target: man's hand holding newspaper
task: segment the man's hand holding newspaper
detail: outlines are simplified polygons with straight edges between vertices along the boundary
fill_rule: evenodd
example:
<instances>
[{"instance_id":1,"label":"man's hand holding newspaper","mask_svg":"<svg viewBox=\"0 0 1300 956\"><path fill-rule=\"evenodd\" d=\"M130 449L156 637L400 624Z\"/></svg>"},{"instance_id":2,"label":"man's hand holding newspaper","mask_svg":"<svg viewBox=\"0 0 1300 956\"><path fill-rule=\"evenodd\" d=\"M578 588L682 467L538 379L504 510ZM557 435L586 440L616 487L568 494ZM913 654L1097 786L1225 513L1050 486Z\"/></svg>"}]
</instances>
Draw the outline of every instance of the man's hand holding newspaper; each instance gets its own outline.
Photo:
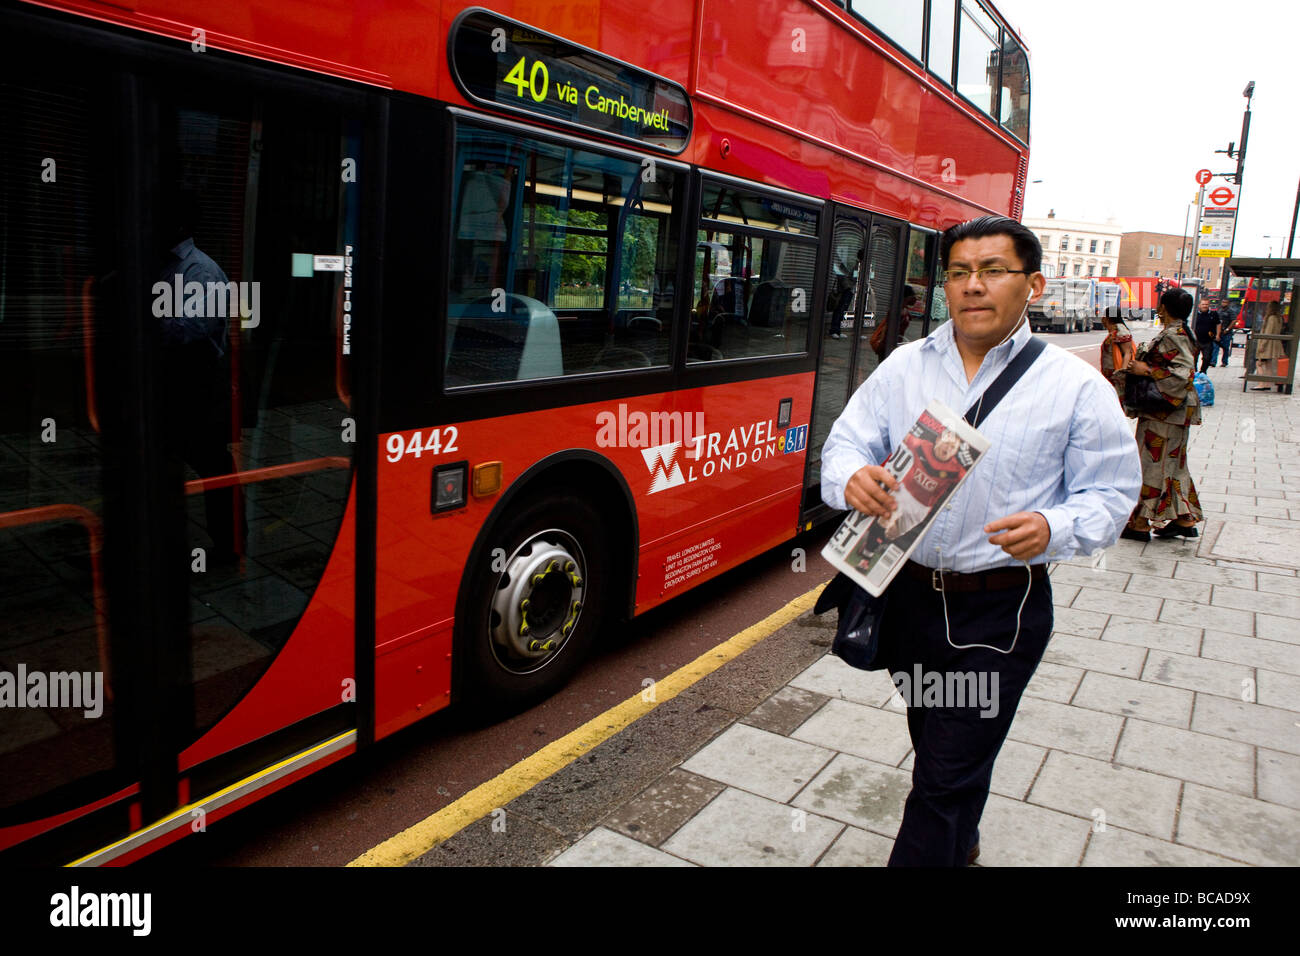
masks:
<instances>
[{"instance_id":1,"label":"man's hand holding newspaper","mask_svg":"<svg viewBox=\"0 0 1300 956\"><path fill-rule=\"evenodd\" d=\"M851 477L845 487L845 501L855 510L876 517L885 517L897 508L897 501L893 494L899 490L900 484L882 465L866 465Z\"/></svg>"}]
</instances>

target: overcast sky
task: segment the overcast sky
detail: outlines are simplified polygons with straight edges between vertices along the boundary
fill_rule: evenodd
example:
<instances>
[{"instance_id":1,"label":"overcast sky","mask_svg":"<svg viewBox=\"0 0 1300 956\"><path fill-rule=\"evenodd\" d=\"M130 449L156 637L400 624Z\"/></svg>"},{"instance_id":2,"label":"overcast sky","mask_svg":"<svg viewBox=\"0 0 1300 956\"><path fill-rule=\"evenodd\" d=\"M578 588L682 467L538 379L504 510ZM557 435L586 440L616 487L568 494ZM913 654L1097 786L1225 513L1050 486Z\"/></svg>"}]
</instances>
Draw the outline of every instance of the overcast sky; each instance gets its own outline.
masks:
<instances>
[{"instance_id":1,"label":"overcast sky","mask_svg":"<svg viewBox=\"0 0 1300 956\"><path fill-rule=\"evenodd\" d=\"M1216 173L1235 171L1235 161L1213 151L1240 139L1246 82L1256 81L1234 256L1284 256L1300 174L1300 5L1293 0L1159 3L1148 0L1105 0L1068 4L1030 0L992 0L1010 23L1020 31L1031 52L1031 154L1024 215L1038 217L1055 208L1057 218L1106 222L1111 218L1126 231L1144 230L1182 234L1186 212L1197 191L1195 172L1205 167ZM1300 258L1300 234L1293 254Z\"/></svg>"}]
</instances>

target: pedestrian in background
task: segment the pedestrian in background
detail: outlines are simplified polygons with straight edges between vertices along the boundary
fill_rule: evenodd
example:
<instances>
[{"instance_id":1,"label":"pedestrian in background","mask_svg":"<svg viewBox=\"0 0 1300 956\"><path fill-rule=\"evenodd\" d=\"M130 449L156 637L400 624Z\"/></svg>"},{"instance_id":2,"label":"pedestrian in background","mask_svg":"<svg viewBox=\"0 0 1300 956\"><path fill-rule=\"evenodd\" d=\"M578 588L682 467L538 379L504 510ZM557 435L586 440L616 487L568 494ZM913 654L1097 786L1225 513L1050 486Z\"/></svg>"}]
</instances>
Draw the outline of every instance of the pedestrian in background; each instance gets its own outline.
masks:
<instances>
[{"instance_id":1,"label":"pedestrian in background","mask_svg":"<svg viewBox=\"0 0 1300 956\"><path fill-rule=\"evenodd\" d=\"M1122 383L1117 383L1114 378L1116 371L1125 367L1134 359L1135 351L1132 336L1127 327L1119 316L1119 309L1115 306L1114 311L1107 309L1103 312L1102 321L1107 334L1101 344L1100 369L1103 376L1116 387L1119 399L1122 405L1123 395Z\"/></svg>"},{"instance_id":2,"label":"pedestrian in background","mask_svg":"<svg viewBox=\"0 0 1300 956\"><path fill-rule=\"evenodd\" d=\"M1223 316L1218 343L1218 348L1222 358L1221 367L1228 367L1233 341L1234 329L1237 313L1231 306L1224 306Z\"/></svg>"},{"instance_id":3,"label":"pedestrian in background","mask_svg":"<svg viewBox=\"0 0 1300 956\"><path fill-rule=\"evenodd\" d=\"M1274 376L1278 375L1278 359L1285 356L1286 350L1283 342L1278 339L1262 339L1256 349L1256 374ZM1272 304L1259 332L1262 336L1281 335L1283 323L1280 308L1277 304ZM1253 386L1251 390L1268 390L1273 386L1270 384Z\"/></svg>"},{"instance_id":4,"label":"pedestrian in background","mask_svg":"<svg viewBox=\"0 0 1300 956\"><path fill-rule=\"evenodd\" d=\"M1159 537L1198 537L1195 525L1204 519L1187 465L1187 444L1190 426L1201 423L1200 404L1193 382L1196 371L1196 353L1184 323L1192 308L1192 296L1182 289L1170 289L1162 295L1157 310L1163 329L1124 371L1128 374L1151 378L1170 405L1169 411L1142 411L1138 413L1136 435L1142 470L1142 484L1139 500L1121 537L1149 542L1153 523L1165 523L1154 533Z\"/></svg>"},{"instance_id":5,"label":"pedestrian in background","mask_svg":"<svg viewBox=\"0 0 1300 956\"><path fill-rule=\"evenodd\" d=\"M903 344L908 327L912 318L912 311L915 307L919 297L911 285L904 285L902 300L899 311L899 323L895 346ZM869 340L871 347L881 361L885 358L885 348L888 324L887 320L882 319Z\"/></svg>"},{"instance_id":6,"label":"pedestrian in background","mask_svg":"<svg viewBox=\"0 0 1300 956\"><path fill-rule=\"evenodd\" d=\"M1220 316L1217 310L1210 309L1208 299L1202 298L1199 304L1199 308L1194 327L1194 331L1197 347L1200 352L1201 362L1200 371L1205 372L1214 361L1214 354L1220 330Z\"/></svg>"}]
</instances>

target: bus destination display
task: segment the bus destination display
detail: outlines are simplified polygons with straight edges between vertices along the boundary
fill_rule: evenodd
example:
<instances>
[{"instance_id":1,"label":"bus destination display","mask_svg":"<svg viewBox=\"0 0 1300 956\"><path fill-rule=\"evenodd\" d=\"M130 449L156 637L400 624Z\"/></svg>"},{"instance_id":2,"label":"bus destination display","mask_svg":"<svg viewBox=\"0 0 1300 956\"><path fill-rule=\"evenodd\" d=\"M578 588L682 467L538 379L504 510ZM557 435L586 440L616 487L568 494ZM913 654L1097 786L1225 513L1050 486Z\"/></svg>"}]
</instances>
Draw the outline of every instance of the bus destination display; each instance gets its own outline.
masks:
<instances>
[{"instance_id":1,"label":"bus destination display","mask_svg":"<svg viewBox=\"0 0 1300 956\"><path fill-rule=\"evenodd\" d=\"M487 105L529 113L594 132L677 153L686 147L693 119L687 94L680 85L595 52L482 10L471 10L462 15L452 29L449 52L453 75L467 98Z\"/></svg>"}]
</instances>

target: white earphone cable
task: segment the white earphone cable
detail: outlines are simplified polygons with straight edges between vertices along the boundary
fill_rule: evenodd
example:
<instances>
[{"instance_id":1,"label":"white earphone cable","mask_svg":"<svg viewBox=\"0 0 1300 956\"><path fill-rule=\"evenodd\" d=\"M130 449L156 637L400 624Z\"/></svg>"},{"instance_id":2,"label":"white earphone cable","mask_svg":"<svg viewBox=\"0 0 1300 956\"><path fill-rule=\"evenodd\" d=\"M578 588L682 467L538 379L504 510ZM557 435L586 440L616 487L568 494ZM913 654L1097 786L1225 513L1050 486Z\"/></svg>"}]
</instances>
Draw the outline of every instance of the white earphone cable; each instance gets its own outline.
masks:
<instances>
[{"instance_id":1,"label":"white earphone cable","mask_svg":"<svg viewBox=\"0 0 1300 956\"><path fill-rule=\"evenodd\" d=\"M1021 618L1022 612L1032 588L1032 572L1031 567L1027 561L1022 561L1027 573L1026 590L1017 610L1017 618L1016 629L1011 646L1005 651L992 645L977 643L962 645L955 645L951 639L950 627L946 603L946 589L941 586L940 590L944 613L945 625L945 637L950 646L958 650L977 648L986 648L1005 655L1009 655L1013 652L1017 642L1021 627ZM939 579L942 586L943 574L942 568L939 572Z\"/></svg>"}]
</instances>

